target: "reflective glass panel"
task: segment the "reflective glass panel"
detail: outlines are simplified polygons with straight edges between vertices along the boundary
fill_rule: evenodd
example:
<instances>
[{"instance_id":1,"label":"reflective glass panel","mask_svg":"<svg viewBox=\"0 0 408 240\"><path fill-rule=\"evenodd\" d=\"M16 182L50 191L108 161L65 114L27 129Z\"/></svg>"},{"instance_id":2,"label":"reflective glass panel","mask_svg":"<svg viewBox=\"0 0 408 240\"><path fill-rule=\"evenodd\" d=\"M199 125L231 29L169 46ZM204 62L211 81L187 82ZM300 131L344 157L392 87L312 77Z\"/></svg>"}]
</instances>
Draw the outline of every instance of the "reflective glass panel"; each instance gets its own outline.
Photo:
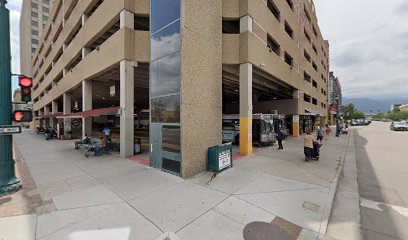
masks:
<instances>
[{"instance_id":1,"label":"reflective glass panel","mask_svg":"<svg viewBox=\"0 0 408 240\"><path fill-rule=\"evenodd\" d=\"M178 94L179 95L174 95L170 96L154 98L151 99L151 121L154 123L180 123L180 95Z\"/></svg>"},{"instance_id":2,"label":"reflective glass panel","mask_svg":"<svg viewBox=\"0 0 408 240\"><path fill-rule=\"evenodd\" d=\"M180 20L151 36L151 62L159 58L180 50L181 48L180 24L180 23Z\"/></svg>"},{"instance_id":3,"label":"reflective glass panel","mask_svg":"<svg viewBox=\"0 0 408 240\"><path fill-rule=\"evenodd\" d=\"M181 139L180 132L180 127L178 126L163 126L162 131L162 149L166 151L176 153L180 153L181 148L181 144L180 139Z\"/></svg>"},{"instance_id":4,"label":"reflective glass panel","mask_svg":"<svg viewBox=\"0 0 408 240\"><path fill-rule=\"evenodd\" d=\"M180 92L180 51L171 55L162 58L151 63L150 68L150 79L151 97L155 97L172 94Z\"/></svg>"},{"instance_id":5,"label":"reflective glass panel","mask_svg":"<svg viewBox=\"0 0 408 240\"><path fill-rule=\"evenodd\" d=\"M180 0L151 0L151 32L153 33L164 27L164 26L177 19L180 18Z\"/></svg>"}]
</instances>

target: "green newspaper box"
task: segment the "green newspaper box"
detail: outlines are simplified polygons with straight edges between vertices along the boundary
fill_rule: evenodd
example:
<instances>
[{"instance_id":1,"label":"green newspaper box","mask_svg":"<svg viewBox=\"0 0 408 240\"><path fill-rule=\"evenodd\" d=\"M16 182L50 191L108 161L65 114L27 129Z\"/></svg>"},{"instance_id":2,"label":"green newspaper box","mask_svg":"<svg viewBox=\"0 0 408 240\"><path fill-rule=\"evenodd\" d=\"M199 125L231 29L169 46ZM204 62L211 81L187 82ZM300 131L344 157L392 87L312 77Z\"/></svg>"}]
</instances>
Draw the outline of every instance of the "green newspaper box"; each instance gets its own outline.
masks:
<instances>
[{"instance_id":1,"label":"green newspaper box","mask_svg":"<svg viewBox=\"0 0 408 240\"><path fill-rule=\"evenodd\" d=\"M232 143L228 143L220 145L219 145L212 147L208 149L208 170L214 172L219 172L229 167L232 167Z\"/></svg>"}]
</instances>

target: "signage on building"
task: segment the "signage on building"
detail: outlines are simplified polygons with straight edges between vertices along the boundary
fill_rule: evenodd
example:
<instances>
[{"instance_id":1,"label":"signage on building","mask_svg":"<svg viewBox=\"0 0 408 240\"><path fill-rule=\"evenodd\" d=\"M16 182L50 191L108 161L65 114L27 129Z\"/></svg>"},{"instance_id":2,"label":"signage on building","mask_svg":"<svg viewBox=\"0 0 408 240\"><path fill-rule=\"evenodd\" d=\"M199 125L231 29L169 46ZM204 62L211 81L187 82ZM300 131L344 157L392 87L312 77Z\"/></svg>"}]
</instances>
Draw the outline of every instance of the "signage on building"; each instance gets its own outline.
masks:
<instances>
[{"instance_id":1,"label":"signage on building","mask_svg":"<svg viewBox=\"0 0 408 240\"><path fill-rule=\"evenodd\" d=\"M231 166L231 152L229 149L219 153L219 170L221 170L230 166Z\"/></svg>"},{"instance_id":2,"label":"signage on building","mask_svg":"<svg viewBox=\"0 0 408 240\"><path fill-rule=\"evenodd\" d=\"M21 133L21 126L0 126L0 135L8 135Z\"/></svg>"}]
</instances>

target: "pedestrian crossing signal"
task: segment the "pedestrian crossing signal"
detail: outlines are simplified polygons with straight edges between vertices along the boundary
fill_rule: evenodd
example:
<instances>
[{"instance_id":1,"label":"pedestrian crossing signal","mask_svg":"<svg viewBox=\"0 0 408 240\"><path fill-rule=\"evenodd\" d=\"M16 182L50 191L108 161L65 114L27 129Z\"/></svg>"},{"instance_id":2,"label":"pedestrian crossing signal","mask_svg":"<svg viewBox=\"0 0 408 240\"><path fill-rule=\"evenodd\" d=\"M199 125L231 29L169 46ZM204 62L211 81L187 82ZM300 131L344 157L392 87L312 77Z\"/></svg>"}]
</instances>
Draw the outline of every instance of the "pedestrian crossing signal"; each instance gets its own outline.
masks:
<instances>
[{"instance_id":1,"label":"pedestrian crossing signal","mask_svg":"<svg viewBox=\"0 0 408 240\"><path fill-rule=\"evenodd\" d=\"M31 95L32 79L28 77L24 76L20 76L19 79L18 78L21 94L21 101L26 103L31 102Z\"/></svg>"},{"instance_id":2,"label":"pedestrian crossing signal","mask_svg":"<svg viewBox=\"0 0 408 240\"><path fill-rule=\"evenodd\" d=\"M19 122L17 123L24 122L31 122L33 117L32 111L28 110L17 110L13 112L13 115L12 120L15 122Z\"/></svg>"}]
</instances>

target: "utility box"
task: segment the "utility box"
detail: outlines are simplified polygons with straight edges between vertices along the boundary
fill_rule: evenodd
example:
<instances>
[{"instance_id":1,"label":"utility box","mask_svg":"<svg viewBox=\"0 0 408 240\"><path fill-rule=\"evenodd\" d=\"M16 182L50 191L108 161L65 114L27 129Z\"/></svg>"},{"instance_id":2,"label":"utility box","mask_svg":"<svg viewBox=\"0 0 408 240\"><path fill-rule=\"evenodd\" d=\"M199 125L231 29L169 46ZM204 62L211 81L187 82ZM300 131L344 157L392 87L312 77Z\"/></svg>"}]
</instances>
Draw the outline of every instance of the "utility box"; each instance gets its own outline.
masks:
<instances>
[{"instance_id":1,"label":"utility box","mask_svg":"<svg viewBox=\"0 0 408 240\"><path fill-rule=\"evenodd\" d=\"M220 145L219 145L212 147L208 149L208 170L214 172L219 172L229 167L232 167L232 143L228 143Z\"/></svg>"}]
</instances>

